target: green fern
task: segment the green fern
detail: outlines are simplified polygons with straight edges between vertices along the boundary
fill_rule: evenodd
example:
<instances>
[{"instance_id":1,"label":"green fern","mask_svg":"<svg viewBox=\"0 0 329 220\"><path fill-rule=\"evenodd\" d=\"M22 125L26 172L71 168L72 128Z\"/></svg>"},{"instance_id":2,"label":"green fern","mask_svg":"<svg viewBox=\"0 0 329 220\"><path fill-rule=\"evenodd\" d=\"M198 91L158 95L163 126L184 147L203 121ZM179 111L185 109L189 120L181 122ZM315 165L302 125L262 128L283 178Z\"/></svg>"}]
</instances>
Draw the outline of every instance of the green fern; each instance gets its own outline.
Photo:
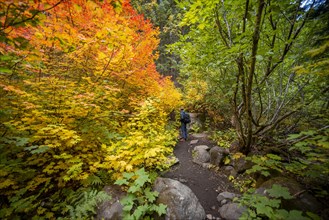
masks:
<instances>
[{"instance_id":1,"label":"green fern","mask_svg":"<svg viewBox=\"0 0 329 220\"><path fill-rule=\"evenodd\" d=\"M111 198L111 196L110 196L103 191L99 191L94 189L78 189L80 190L76 192L71 195L70 205L67 206L69 211L69 219L87 219L89 215L90 216L94 214L95 214L95 209L97 205L98 204L104 201L112 199Z\"/></svg>"},{"instance_id":2,"label":"green fern","mask_svg":"<svg viewBox=\"0 0 329 220\"><path fill-rule=\"evenodd\" d=\"M88 186L99 186L104 185L104 182L103 181L99 176L95 175L90 175L84 182L85 185Z\"/></svg>"}]
</instances>

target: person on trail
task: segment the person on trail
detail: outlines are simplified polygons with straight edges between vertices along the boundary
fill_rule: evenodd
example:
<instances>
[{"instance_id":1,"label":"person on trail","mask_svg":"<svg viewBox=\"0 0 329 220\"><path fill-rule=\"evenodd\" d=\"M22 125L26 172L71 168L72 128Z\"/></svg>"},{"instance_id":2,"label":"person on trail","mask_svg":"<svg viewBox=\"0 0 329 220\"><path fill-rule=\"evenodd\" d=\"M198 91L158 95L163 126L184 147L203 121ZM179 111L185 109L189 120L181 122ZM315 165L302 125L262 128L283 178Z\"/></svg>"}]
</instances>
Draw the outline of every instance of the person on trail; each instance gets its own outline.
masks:
<instances>
[{"instance_id":1,"label":"person on trail","mask_svg":"<svg viewBox=\"0 0 329 220\"><path fill-rule=\"evenodd\" d=\"M190 123L190 117L188 113L184 111L184 108L181 108L180 113L181 130L181 133L182 139L183 137L186 142L188 134L187 129L187 124Z\"/></svg>"}]
</instances>

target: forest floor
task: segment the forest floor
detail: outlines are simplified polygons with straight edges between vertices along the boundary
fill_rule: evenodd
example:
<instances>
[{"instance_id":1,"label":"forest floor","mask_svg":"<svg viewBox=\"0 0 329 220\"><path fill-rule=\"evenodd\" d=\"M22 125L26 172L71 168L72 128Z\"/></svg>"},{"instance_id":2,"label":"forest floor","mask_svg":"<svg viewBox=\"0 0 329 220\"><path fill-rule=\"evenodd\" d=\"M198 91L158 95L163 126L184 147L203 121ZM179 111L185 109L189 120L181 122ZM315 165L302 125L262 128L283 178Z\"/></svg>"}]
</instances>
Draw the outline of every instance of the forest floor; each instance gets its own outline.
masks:
<instances>
[{"instance_id":1,"label":"forest floor","mask_svg":"<svg viewBox=\"0 0 329 220\"><path fill-rule=\"evenodd\" d=\"M179 141L175 147L174 151L174 155L179 159L179 163L175 165L168 171L161 176L177 180L186 185L192 190L199 200L205 211L206 215L210 214L214 217L220 217L218 210L220 205L217 199L218 194L225 191L233 192L235 191L232 185L228 180L227 176L218 171L213 170L205 168L197 164L193 163L192 151L195 146L202 145L206 145L211 148L216 145L208 139L206 135L200 134L194 134L190 135L187 141ZM197 144L191 144L191 140L198 140Z\"/></svg>"}]
</instances>

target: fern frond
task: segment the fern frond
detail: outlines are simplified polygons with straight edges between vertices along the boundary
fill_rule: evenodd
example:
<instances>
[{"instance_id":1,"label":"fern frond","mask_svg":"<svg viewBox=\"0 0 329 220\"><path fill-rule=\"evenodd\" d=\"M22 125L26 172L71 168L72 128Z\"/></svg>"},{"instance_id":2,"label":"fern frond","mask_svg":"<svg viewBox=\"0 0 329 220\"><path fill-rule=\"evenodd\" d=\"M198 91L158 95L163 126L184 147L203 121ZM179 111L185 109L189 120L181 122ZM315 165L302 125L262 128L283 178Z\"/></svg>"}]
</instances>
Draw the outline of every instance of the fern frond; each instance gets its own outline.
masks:
<instances>
[{"instance_id":1,"label":"fern frond","mask_svg":"<svg viewBox=\"0 0 329 220\"><path fill-rule=\"evenodd\" d=\"M70 216L70 219L84 219L89 216L95 214L95 209L97 205L98 204L104 201L112 199L110 198L112 197L105 192L103 191L98 191L94 189L83 189L86 191L83 191L79 190L79 191L74 193L75 197L71 197L71 203L68 207Z\"/></svg>"}]
</instances>

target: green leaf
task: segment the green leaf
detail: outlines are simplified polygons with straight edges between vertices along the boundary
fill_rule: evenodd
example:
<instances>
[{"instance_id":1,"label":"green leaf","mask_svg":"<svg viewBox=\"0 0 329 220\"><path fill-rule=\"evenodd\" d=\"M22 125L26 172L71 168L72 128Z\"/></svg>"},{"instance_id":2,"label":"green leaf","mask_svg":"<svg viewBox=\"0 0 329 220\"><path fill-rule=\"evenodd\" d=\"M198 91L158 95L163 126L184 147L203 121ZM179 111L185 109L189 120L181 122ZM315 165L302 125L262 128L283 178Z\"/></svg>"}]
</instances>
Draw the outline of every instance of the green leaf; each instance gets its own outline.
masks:
<instances>
[{"instance_id":1,"label":"green leaf","mask_svg":"<svg viewBox=\"0 0 329 220\"><path fill-rule=\"evenodd\" d=\"M284 199L290 199L294 198L290 195L288 188L284 187L281 187L283 186L277 184L273 184L272 188L267 190L267 191L271 197L278 198L282 197Z\"/></svg>"},{"instance_id":2,"label":"green leaf","mask_svg":"<svg viewBox=\"0 0 329 220\"><path fill-rule=\"evenodd\" d=\"M155 211L157 212L159 216L166 214L167 205L165 205L161 203L155 207Z\"/></svg>"},{"instance_id":3,"label":"green leaf","mask_svg":"<svg viewBox=\"0 0 329 220\"><path fill-rule=\"evenodd\" d=\"M273 215L273 211L272 207L267 206L262 204L258 204L256 207L257 211L257 214L263 214L270 217L271 216Z\"/></svg>"},{"instance_id":4,"label":"green leaf","mask_svg":"<svg viewBox=\"0 0 329 220\"><path fill-rule=\"evenodd\" d=\"M309 220L311 219L303 216L301 211L295 210L293 210L289 212L289 216L288 216L287 220Z\"/></svg>"},{"instance_id":5,"label":"green leaf","mask_svg":"<svg viewBox=\"0 0 329 220\"><path fill-rule=\"evenodd\" d=\"M148 205L141 205L143 206L138 206L134 212L133 217L134 215L135 219L141 219L141 217L143 217L147 211L148 209Z\"/></svg>"},{"instance_id":6,"label":"green leaf","mask_svg":"<svg viewBox=\"0 0 329 220\"><path fill-rule=\"evenodd\" d=\"M127 185L130 183L125 179L119 179L115 181L114 184L119 185Z\"/></svg>"},{"instance_id":7,"label":"green leaf","mask_svg":"<svg viewBox=\"0 0 329 220\"><path fill-rule=\"evenodd\" d=\"M128 192L131 193L140 192L141 191L141 187L137 185L131 185L133 186L129 187Z\"/></svg>"},{"instance_id":8,"label":"green leaf","mask_svg":"<svg viewBox=\"0 0 329 220\"><path fill-rule=\"evenodd\" d=\"M154 191L153 193L150 189L151 188L146 188L144 191L146 197L149 202L154 202L156 199L158 195L158 192Z\"/></svg>"},{"instance_id":9,"label":"green leaf","mask_svg":"<svg viewBox=\"0 0 329 220\"><path fill-rule=\"evenodd\" d=\"M12 73L12 69L11 69L4 67L0 67L0 75L2 73L6 73L11 74Z\"/></svg>"},{"instance_id":10,"label":"green leaf","mask_svg":"<svg viewBox=\"0 0 329 220\"><path fill-rule=\"evenodd\" d=\"M287 219L289 215L289 212L288 211L283 209L278 209L280 210L276 210L274 214L274 218L277 219Z\"/></svg>"},{"instance_id":11,"label":"green leaf","mask_svg":"<svg viewBox=\"0 0 329 220\"><path fill-rule=\"evenodd\" d=\"M287 139L287 140L291 140L296 139L302 136L302 134L290 134Z\"/></svg>"},{"instance_id":12,"label":"green leaf","mask_svg":"<svg viewBox=\"0 0 329 220\"><path fill-rule=\"evenodd\" d=\"M280 156L272 154L267 154L266 156L271 159L276 160L277 160L281 161L282 159Z\"/></svg>"},{"instance_id":13,"label":"green leaf","mask_svg":"<svg viewBox=\"0 0 329 220\"><path fill-rule=\"evenodd\" d=\"M129 206L130 210L129 208L129 212L132 208L134 204L135 199L136 201L136 196L132 194L128 194L128 195L121 199L120 201L123 206L124 206L124 210L126 210L126 206Z\"/></svg>"},{"instance_id":14,"label":"green leaf","mask_svg":"<svg viewBox=\"0 0 329 220\"><path fill-rule=\"evenodd\" d=\"M16 140L16 146L23 146L29 142L29 138L21 138L17 137L15 138Z\"/></svg>"},{"instance_id":15,"label":"green leaf","mask_svg":"<svg viewBox=\"0 0 329 220\"><path fill-rule=\"evenodd\" d=\"M49 148L48 146L42 145L38 146L40 145L34 145L32 146L23 148L26 150L30 151L30 153L35 154L39 153L43 153L47 151Z\"/></svg>"},{"instance_id":16,"label":"green leaf","mask_svg":"<svg viewBox=\"0 0 329 220\"><path fill-rule=\"evenodd\" d=\"M321 220L321 218L317 215L311 212L306 212L307 215L313 220Z\"/></svg>"},{"instance_id":17,"label":"green leaf","mask_svg":"<svg viewBox=\"0 0 329 220\"><path fill-rule=\"evenodd\" d=\"M258 61L262 61L263 60L263 56L259 55L256 55L256 60Z\"/></svg>"},{"instance_id":18,"label":"green leaf","mask_svg":"<svg viewBox=\"0 0 329 220\"><path fill-rule=\"evenodd\" d=\"M128 180L130 180L134 175L134 173L125 173L127 172L123 173L123 177Z\"/></svg>"},{"instance_id":19,"label":"green leaf","mask_svg":"<svg viewBox=\"0 0 329 220\"><path fill-rule=\"evenodd\" d=\"M144 168L141 169L135 172L138 177L134 182L134 185L140 186L140 187L144 185L146 182L150 182L149 175L149 174L145 172Z\"/></svg>"}]
</instances>

